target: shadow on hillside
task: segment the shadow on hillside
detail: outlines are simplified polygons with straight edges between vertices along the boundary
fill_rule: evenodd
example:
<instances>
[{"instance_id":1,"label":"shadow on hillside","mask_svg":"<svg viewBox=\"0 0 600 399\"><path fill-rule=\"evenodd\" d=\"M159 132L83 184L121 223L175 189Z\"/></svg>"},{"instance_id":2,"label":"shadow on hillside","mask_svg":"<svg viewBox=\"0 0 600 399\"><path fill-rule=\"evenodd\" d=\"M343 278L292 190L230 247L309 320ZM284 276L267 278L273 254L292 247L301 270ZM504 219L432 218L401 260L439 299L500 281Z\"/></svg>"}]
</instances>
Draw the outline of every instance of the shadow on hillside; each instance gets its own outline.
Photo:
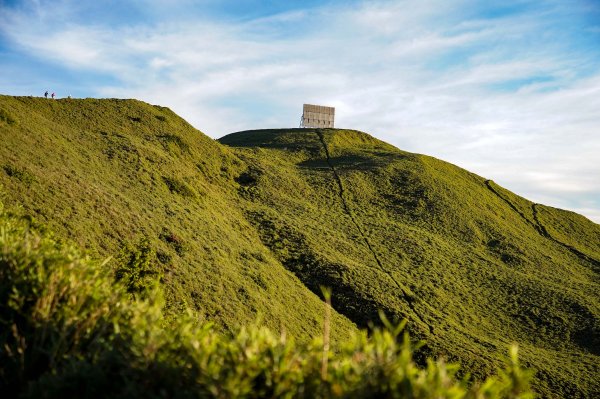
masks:
<instances>
[{"instance_id":1,"label":"shadow on hillside","mask_svg":"<svg viewBox=\"0 0 600 399\"><path fill-rule=\"evenodd\" d=\"M296 150L315 148L320 148L321 145L313 129L269 129L267 130L257 130L234 133L230 134L219 139L220 143L233 147L259 147L264 148Z\"/></svg>"},{"instance_id":2,"label":"shadow on hillside","mask_svg":"<svg viewBox=\"0 0 600 399\"><path fill-rule=\"evenodd\" d=\"M347 169L370 170L375 168L384 167L402 158L402 155L383 152L374 152L367 154L350 154L330 158L330 162L332 166L338 169ZM326 158L308 160L298 163L298 167L311 168L317 168L330 167L330 166Z\"/></svg>"}]
</instances>

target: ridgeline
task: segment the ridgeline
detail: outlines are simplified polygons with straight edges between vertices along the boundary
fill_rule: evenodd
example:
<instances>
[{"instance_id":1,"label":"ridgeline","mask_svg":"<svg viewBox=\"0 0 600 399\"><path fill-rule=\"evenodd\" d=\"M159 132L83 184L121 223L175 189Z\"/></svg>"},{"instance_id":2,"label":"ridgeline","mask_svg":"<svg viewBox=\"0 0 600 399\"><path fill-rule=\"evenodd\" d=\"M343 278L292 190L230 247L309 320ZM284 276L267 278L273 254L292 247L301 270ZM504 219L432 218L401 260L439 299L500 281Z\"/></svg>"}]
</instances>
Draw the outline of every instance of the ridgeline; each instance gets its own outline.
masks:
<instances>
[{"instance_id":1,"label":"ridgeline","mask_svg":"<svg viewBox=\"0 0 600 399\"><path fill-rule=\"evenodd\" d=\"M417 354L417 360L440 357L457 362L478 381L496 373L510 345L518 342L521 362L535 372L533 387L542 397L592 397L600 393L600 226L577 214L531 202L482 177L432 157L405 152L359 131L336 129L289 129L248 131L230 134L215 142L168 109L134 100L67 99L54 101L41 98L0 96L0 183L5 207L19 209L35 230L51 232L58 242L73 243L95 259L118 258L128 250L149 254L144 270L148 276L158 276L165 298L164 313L175 316L190 310L196 319L213 322L220 331L229 332L260 319L261 324L305 342L322 333L323 316L321 286L332 287L332 344L343 341L360 329L380 324L379 310L392 320L407 319L411 336L427 341ZM105 264L119 276L115 260Z\"/></svg>"}]
</instances>

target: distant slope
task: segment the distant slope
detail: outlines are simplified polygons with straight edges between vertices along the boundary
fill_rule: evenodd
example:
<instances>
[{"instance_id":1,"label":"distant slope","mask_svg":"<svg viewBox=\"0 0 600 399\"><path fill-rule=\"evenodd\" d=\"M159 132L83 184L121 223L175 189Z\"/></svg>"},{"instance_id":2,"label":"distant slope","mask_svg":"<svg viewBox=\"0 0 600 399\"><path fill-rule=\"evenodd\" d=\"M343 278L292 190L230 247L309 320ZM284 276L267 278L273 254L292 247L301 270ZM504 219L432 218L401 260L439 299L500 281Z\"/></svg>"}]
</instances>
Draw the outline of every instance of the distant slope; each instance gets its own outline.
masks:
<instances>
[{"instance_id":1,"label":"distant slope","mask_svg":"<svg viewBox=\"0 0 600 399\"><path fill-rule=\"evenodd\" d=\"M591 392L599 392L600 316L598 265L600 245L600 227L581 216L532 203L478 176L434 158L404 152L358 131L291 129L242 132L223 137L220 141L237 149L237 153L249 166L247 174L253 176L241 191L251 203L249 217L260 231L263 242L312 289L324 281L334 288L334 307L360 325L366 325L380 308L399 318L409 317L413 331L427 340L430 353L445 355L469 365L474 375L481 376L493 371L505 347L512 342L520 343L525 361L538 370L538 389L547 396L562 397L593 396ZM287 241L281 238L292 235L295 239Z\"/></svg>"},{"instance_id":2,"label":"distant slope","mask_svg":"<svg viewBox=\"0 0 600 399\"><path fill-rule=\"evenodd\" d=\"M424 353L461 361L477 378L494 373L509 344L517 341L524 362L537 370L535 388L546 397L593 397L600 392L600 302L599 293L600 227L577 214L532 203L485 179L440 160L399 150L364 133L345 130L284 129L241 132L213 141L167 109L133 100L47 100L38 98L0 96L0 189L8 206L20 205L38 226L47 226L59 238L73 242L101 257L117 256L123 244L135 245L146 236L157 253L153 266L162 273L168 311L177 313L187 306L225 331L260 317L266 325L302 339L320 334L323 317L320 285L333 288L333 337L340 338L359 327L379 322L378 309L395 318L408 318L410 331L429 342Z\"/></svg>"},{"instance_id":3,"label":"distant slope","mask_svg":"<svg viewBox=\"0 0 600 399\"><path fill-rule=\"evenodd\" d=\"M66 238L101 256L116 256L124 242L134 245L146 235L157 252L155 267L163 273L168 307L175 313L187 306L196 311L200 317L216 322L224 330L255 321L256 317L275 330L284 329L300 338L321 334L323 303L276 260L262 244L256 231L245 219L237 201L237 184L233 179L246 168L231 151L198 131L168 109L134 100L47 100L40 98L0 96L0 113L7 116L0 123L0 182L7 206L19 205L39 223L49 227L61 238ZM336 335L344 336L356 327L346 319L334 314L333 328Z\"/></svg>"}]
</instances>

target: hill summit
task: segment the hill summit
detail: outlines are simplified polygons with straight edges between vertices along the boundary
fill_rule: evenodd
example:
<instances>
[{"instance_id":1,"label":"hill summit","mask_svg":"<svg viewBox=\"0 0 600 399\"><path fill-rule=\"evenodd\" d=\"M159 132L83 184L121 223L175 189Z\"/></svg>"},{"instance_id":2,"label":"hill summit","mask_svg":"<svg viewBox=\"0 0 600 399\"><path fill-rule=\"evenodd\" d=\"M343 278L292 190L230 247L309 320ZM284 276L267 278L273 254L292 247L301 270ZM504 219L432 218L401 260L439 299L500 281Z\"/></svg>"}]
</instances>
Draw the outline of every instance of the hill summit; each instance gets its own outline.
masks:
<instances>
[{"instance_id":1,"label":"hill summit","mask_svg":"<svg viewBox=\"0 0 600 399\"><path fill-rule=\"evenodd\" d=\"M517 341L524 363L536 371L534 388L546 397L585 397L600 392L600 304L599 300L600 226L577 214L530 202L482 177L432 157L405 152L359 131L336 129L295 129L261 130L234 133L213 141L167 109L133 100L47 100L36 98L0 96L0 181L7 206L19 205L34 223L100 257L116 256L124 247L149 246L155 255L151 263L166 293L166 311L175 314L189 308L201 319L213 321L225 331L259 318L275 331L285 330L300 340L319 334L322 317L321 286L332 287L332 337L340 340L358 328L378 324L380 309L391 319L408 319L412 334L427 341L423 354L460 361L478 379L494 373L507 347Z\"/></svg>"}]
</instances>

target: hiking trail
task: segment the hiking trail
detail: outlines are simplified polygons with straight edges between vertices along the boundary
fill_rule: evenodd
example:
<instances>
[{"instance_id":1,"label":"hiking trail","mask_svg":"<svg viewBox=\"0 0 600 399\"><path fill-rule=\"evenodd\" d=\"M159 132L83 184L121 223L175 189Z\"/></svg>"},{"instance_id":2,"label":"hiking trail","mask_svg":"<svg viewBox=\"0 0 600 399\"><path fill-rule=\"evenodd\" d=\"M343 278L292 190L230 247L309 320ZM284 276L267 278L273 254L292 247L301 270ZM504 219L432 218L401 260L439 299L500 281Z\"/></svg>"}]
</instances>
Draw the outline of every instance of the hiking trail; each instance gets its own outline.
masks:
<instances>
[{"instance_id":1,"label":"hiking trail","mask_svg":"<svg viewBox=\"0 0 600 399\"><path fill-rule=\"evenodd\" d=\"M413 305L414 299L406 292L404 288L383 265L372 245L370 241L351 210L348 202L346 198L346 191L340 176L333 164L331 158L330 153L323 134L318 128L315 132L322 144L326 156L326 160L330 170L331 170L338 187L338 194L345 212L349 217L361 237L376 263L381 271L389 277L399 289L402 293L405 300L415 316L417 318L428 327L431 334L433 328L430 326L421 319Z\"/></svg>"},{"instance_id":2,"label":"hiking trail","mask_svg":"<svg viewBox=\"0 0 600 399\"><path fill-rule=\"evenodd\" d=\"M537 206L541 204L532 203L531 207L533 215L534 223L530 220L509 200L505 198L491 185L492 181L488 179L484 182L488 189L492 192L518 214L520 215L523 220L537 231L541 236L550 240L561 246L579 258L590 263L596 267L600 268L600 261L597 260L589 256L570 245L563 242L552 236L538 218L538 211Z\"/></svg>"}]
</instances>

